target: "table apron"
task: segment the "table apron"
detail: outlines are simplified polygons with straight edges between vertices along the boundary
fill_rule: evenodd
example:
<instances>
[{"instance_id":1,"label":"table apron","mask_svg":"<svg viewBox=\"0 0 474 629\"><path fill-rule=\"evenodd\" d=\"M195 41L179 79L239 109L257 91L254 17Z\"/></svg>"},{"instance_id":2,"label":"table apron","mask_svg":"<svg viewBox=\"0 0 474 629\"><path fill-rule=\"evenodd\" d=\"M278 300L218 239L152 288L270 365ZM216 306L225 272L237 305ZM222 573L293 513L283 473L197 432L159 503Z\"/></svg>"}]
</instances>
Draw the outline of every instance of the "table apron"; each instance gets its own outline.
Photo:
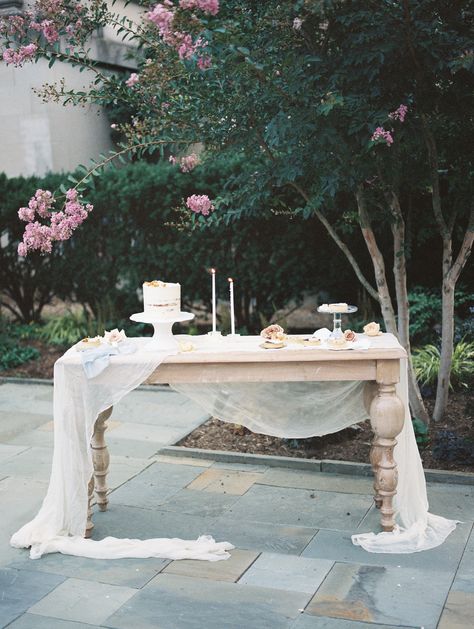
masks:
<instances>
[{"instance_id":1,"label":"table apron","mask_svg":"<svg viewBox=\"0 0 474 629\"><path fill-rule=\"evenodd\" d=\"M170 384L179 383L256 382L346 381L374 381L379 380L381 361L367 359L355 361L333 361L253 363L201 363L161 364L146 381L151 384L166 383ZM399 371L399 359L382 361L386 367L388 363L393 363L393 371Z\"/></svg>"}]
</instances>

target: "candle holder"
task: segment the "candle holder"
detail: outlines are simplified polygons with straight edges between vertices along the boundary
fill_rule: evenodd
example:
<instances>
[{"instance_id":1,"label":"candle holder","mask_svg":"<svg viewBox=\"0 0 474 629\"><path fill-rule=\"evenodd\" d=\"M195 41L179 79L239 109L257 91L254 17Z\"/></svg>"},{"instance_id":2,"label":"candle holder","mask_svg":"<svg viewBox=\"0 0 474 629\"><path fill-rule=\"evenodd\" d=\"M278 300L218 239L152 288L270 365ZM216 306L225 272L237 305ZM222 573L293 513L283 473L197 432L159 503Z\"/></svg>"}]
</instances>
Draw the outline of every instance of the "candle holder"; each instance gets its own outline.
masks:
<instances>
[{"instance_id":1,"label":"candle holder","mask_svg":"<svg viewBox=\"0 0 474 629\"><path fill-rule=\"evenodd\" d=\"M239 339L241 335L238 333L230 333L225 336L225 339L228 340L232 341L237 340Z\"/></svg>"}]
</instances>

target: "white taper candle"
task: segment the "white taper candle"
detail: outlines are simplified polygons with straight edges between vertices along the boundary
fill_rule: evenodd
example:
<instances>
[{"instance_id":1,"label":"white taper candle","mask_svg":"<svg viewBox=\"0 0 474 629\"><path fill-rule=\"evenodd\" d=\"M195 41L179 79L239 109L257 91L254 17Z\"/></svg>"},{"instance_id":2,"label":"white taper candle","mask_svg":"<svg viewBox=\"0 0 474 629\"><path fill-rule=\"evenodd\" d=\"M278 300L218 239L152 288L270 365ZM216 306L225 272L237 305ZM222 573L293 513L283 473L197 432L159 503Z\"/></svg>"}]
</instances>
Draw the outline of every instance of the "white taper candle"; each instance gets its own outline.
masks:
<instances>
[{"instance_id":1,"label":"white taper candle","mask_svg":"<svg viewBox=\"0 0 474 629\"><path fill-rule=\"evenodd\" d=\"M216 277L216 269L211 267L212 285L212 332L216 334Z\"/></svg>"},{"instance_id":2,"label":"white taper candle","mask_svg":"<svg viewBox=\"0 0 474 629\"><path fill-rule=\"evenodd\" d=\"M234 302L234 285L233 280L232 278L228 278L229 283L230 295L230 308L231 330L231 334L235 336L235 323Z\"/></svg>"}]
</instances>

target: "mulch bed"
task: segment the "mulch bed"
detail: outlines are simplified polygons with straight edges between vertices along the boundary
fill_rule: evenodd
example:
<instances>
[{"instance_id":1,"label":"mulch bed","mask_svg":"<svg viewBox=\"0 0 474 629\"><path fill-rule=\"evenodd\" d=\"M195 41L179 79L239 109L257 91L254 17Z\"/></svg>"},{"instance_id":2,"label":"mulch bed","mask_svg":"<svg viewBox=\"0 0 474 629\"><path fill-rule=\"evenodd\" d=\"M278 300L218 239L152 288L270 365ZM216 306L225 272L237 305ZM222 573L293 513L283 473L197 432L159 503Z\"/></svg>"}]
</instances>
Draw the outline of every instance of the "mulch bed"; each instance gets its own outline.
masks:
<instances>
[{"instance_id":1,"label":"mulch bed","mask_svg":"<svg viewBox=\"0 0 474 629\"><path fill-rule=\"evenodd\" d=\"M369 421L365 422L330 435L297 440L284 439L253 433L244 427L226 423L213 418L197 428L177 444L184 447L205 449L234 451L246 453L305 458L368 462L371 443L373 436ZM453 461L436 459L432 452L432 445L435 441L437 433L444 430L455 431L458 436L474 443L474 394L467 392L457 392L450 395L448 412L444 420L430 427L430 442L421 452L424 468L474 472L474 465ZM426 402L430 412L435 404L429 398Z\"/></svg>"},{"instance_id":2,"label":"mulch bed","mask_svg":"<svg viewBox=\"0 0 474 629\"><path fill-rule=\"evenodd\" d=\"M292 457L368 462L371 442L373 435L368 421L331 435L298 440L288 440L254 433L243 427L225 423L213 418L197 428L177 444L184 447ZM474 394L471 390L451 393L447 414L442 422L431 425L429 434L430 442L421 451L424 468L474 472L474 464L460 462L459 456L455 456L453 461L445 459L439 460L433 456L432 447L440 431L454 431L458 437L464 438L467 444L474 444ZM0 376L11 376L27 378L53 378L53 363L65 352L64 348L49 346L38 340L30 340L24 343L40 350L41 356L18 367L0 372ZM432 411L434 403L433 399L425 399L428 410Z\"/></svg>"}]
</instances>

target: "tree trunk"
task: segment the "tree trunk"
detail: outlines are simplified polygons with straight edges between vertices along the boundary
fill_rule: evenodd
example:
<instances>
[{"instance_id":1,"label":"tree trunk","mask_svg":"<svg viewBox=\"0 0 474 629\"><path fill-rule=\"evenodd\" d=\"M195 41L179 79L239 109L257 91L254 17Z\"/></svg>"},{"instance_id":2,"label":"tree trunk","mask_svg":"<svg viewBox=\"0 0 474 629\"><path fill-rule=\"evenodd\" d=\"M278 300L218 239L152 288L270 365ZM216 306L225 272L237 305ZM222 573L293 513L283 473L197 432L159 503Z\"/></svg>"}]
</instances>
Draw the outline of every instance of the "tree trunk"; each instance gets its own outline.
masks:
<instances>
[{"instance_id":1,"label":"tree trunk","mask_svg":"<svg viewBox=\"0 0 474 629\"><path fill-rule=\"evenodd\" d=\"M451 238L443 238L443 272L442 295L442 338L435 407L433 417L435 421L440 421L443 417L447 407L449 392L449 384L454 344L454 315L455 287L458 279L471 253L474 240L474 208L472 208L469 221L461 247L454 263L452 263L452 243Z\"/></svg>"},{"instance_id":2,"label":"tree trunk","mask_svg":"<svg viewBox=\"0 0 474 629\"><path fill-rule=\"evenodd\" d=\"M441 341L440 364L438 376L435 406L433 416L435 422L442 420L447 407L449 392L450 373L452 364L454 337L454 307L455 291L454 286L450 283L448 278L443 278L442 293L442 330Z\"/></svg>"},{"instance_id":3,"label":"tree trunk","mask_svg":"<svg viewBox=\"0 0 474 629\"><path fill-rule=\"evenodd\" d=\"M397 221L392 230L394 238L394 268L397 302L399 312L402 316L398 328L387 281L384 259L382 254L377 245L366 204L362 188L360 186L356 194L361 228L374 268L382 314L387 331L395 335L406 350L408 355L408 387L410 407L414 415L425 423L429 424L429 416L424 406L423 402L411 363L411 359L409 339L409 308L406 281L406 271L404 247L404 221L396 198L397 204L395 208L399 213Z\"/></svg>"},{"instance_id":4,"label":"tree trunk","mask_svg":"<svg viewBox=\"0 0 474 629\"><path fill-rule=\"evenodd\" d=\"M394 191L389 191L386 196L393 216L392 229L394 251L393 266L397 306L397 326L399 342L407 352L408 360L408 386L410 405L413 415L429 426L430 419L425 407L414 371L412 362L409 325L410 321L407 282L406 259L405 224L398 197Z\"/></svg>"}]
</instances>

